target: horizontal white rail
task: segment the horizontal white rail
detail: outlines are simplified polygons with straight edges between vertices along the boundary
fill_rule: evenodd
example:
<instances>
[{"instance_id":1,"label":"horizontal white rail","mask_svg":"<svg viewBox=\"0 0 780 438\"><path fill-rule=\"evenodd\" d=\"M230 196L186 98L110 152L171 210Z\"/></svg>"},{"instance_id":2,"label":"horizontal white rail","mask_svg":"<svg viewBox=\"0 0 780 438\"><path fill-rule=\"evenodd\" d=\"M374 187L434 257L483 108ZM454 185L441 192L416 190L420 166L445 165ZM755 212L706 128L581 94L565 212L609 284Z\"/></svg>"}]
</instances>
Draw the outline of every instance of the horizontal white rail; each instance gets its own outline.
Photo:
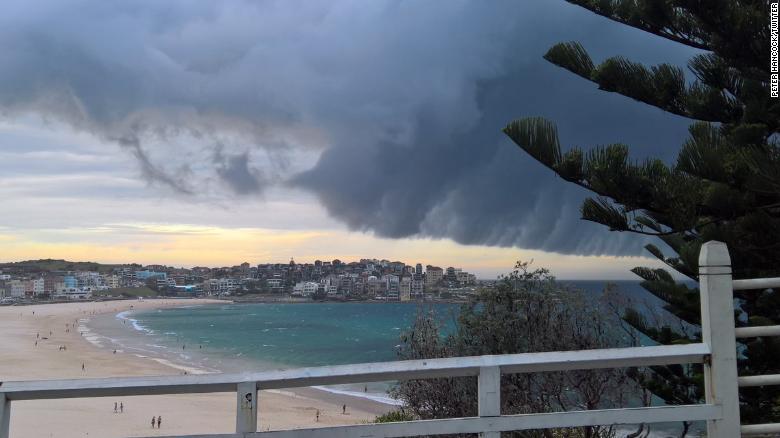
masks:
<instances>
[{"instance_id":1,"label":"horizontal white rail","mask_svg":"<svg viewBox=\"0 0 780 438\"><path fill-rule=\"evenodd\" d=\"M711 405L684 405L656 407L558 412L552 413L509 415L490 417L478 417L357 425L320 428L233 434L193 435L178 438L335 438L395 437L494 432L588 426L711 420L720 418L721 410L719 406Z\"/></svg>"},{"instance_id":2,"label":"horizontal white rail","mask_svg":"<svg viewBox=\"0 0 780 438\"><path fill-rule=\"evenodd\" d=\"M10 400L58 399L65 398L228 392L235 392L239 383L256 382L258 389L278 389L320 385L465 376L477 376L481 367L499 367L503 374L559 371L693 363L701 363L710 352L707 344L696 344L585 350L575 351L513 354L356 364L234 374L218 374L175 376L140 377L5 382L0 384L0 394Z\"/></svg>"},{"instance_id":3,"label":"horizontal white rail","mask_svg":"<svg viewBox=\"0 0 780 438\"><path fill-rule=\"evenodd\" d=\"M780 276L775 278L763 278L753 279L733 280L733 290L744 290L759 289L776 288L780 288Z\"/></svg>"},{"instance_id":4,"label":"horizontal white rail","mask_svg":"<svg viewBox=\"0 0 780 438\"><path fill-rule=\"evenodd\" d=\"M780 385L780 374L773 374L771 375L743 376L738 378L738 383L740 387L770 386L776 385Z\"/></svg>"},{"instance_id":5,"label":"horizontal white rail","mask_svg":"<svg viewBox=\"0 0 780 438\"><path fill-rule=\"evenodd\" d=\"M766 424L744 425L741 426L741 435L761 435L773 433L780 433L780 423L768 423Z\"/></svg>"},{"instance_id":6,"label":"horizontal white rail","mask_svg":"<svg viewBox=\"0 0 780 438\"><path fill-rule=\"evenodd\" d=\"M735 333L737 338L746 338L768 336L780 336L780 325L775 325L773 326L766 326L744 327L740 327L735 329Z\"/></svg>"}]
</instances>

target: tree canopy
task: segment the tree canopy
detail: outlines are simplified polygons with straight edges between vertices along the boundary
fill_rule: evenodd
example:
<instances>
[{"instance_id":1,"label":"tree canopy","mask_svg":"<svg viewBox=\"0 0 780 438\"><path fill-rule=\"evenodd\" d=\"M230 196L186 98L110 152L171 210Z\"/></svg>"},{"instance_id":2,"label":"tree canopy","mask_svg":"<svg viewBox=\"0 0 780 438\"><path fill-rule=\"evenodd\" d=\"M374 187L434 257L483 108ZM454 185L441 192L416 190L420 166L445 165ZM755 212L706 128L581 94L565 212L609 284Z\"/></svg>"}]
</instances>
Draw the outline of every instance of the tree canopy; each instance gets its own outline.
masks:
<instances>
[{"instance_id":1,"label":"tree canopy","mask_svg":"<svg viewBox=\"0 0 780 438\"><path fill-rule=\"evenodd\" d=\"M631 159L629 145L613 144L584 148L575 146L562 151L554 122L536 116L511 122L503 131L524 151L564 179L595 194L581 204L582 219L602 224L611 230L656 236L674 253L670 255L653 243L646 246L647 251L679 274L698 281L698 255L701 244L712 239L728 244L735 278L779 276L780 272L780 153L778 129L780 122L780 100L769 97L769 2L765 0L567 0L603 17L703 51L690 59L687 68L693 80L688 80L682 67L666 63L649 67L617 55L596 64L582 45L574 41L555 44L543 58L597 85L600 90L616 93L692 120L688 138L681 146L676 161L668 164L657 158ZM667 270L638 267L632 271L642 279L644 288L667 303L666 309L683 321L699 324L699 291L675 280ZM642 383L669 402L692 402L701 397L699 376L686 370L659 366ZM780 319L780 294L773 290L738 292L737 324L746 325L777 324ZM740 375L779 373L780 342L772 337L747 340L740 361ZM748 422L780 421L780 392L775 388L746 388L741 391L743 419ZM623 319L660 344L698 341L698 334L683 333L670 327L653 327L639 313L628 308Z\"/></svg>"}]
</instances>

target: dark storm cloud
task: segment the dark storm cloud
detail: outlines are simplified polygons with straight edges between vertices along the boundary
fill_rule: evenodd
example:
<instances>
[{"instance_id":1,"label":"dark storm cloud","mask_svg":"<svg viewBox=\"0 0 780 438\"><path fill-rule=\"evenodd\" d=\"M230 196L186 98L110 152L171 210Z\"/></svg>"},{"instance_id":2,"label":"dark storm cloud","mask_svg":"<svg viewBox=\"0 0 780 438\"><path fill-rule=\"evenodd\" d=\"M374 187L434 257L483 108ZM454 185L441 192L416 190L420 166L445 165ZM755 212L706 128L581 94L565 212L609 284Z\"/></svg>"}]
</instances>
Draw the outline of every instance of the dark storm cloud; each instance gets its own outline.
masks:
<instances>
[{"instance_id":1,"label":"dark storm cloud","mask_svg":"<svg viewBox=\"0 0 780 438\"><path fill-rule=\"evenodd\" d=\"M682 140L687 122L618 96L596 91L594 86L542 61L541 56L553 42L580 39L597 59L617 54L648 62L684 62L690 51L609 22L559 0L516 2L418 1L356 2L119 2L85 1L73 3L10 2L0 20L0 113L12 118L31 113L61 121L119 145L135 156L146 179L181 193L197 195L209 181L221 181L231 192L244 195L262 192L273 179L315 193L330 214L353 228L391 237L415 236L450 237L462 243L510 246L585 254L636 254L643 240L579 221L578 205L585 193L561 181L525 155L501 134L501 128L513 118L538 114L558 121L563 143L584 146L616 142L630 143L637 158L651 154L670 159ZM296 174L293 156L321 153L314 167ZM223 144L217 151L203 145Z\"/></svg>"},{"instance_id":2,"label":"dark storm cloud","mask_svg":"<svg viewBox=\"0 0 780 438\"><path fill-rule=\"evenodd\" d=\"M221 145L215 149L214 156L214 160L216 167L216 172L220 177L235 193L243 195L260 193L263 188L262 176L258 174L258 171L250 168L249 161L249 157L247 152L227 156L223 153Z\"/></svg>"}]
</instances>

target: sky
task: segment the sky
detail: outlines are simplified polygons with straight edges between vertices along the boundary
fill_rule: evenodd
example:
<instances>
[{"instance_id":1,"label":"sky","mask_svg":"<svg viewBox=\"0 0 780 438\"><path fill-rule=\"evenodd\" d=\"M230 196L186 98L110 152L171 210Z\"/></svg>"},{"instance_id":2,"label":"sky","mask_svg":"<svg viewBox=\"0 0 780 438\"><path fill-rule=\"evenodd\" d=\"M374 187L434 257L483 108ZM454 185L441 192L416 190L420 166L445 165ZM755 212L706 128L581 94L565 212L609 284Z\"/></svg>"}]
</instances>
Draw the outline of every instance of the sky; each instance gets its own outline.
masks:
<instances>
[{"instance_id":1,"label":"sky","mask_svg":"<svg viewBox=\"0 0 780 438\"><path fill-rule=\"evenodd\" d=\"M682 66L693 53L690 49L606 20L561 0L502 1L237 1L9 1L0 20L0 262L45 258L185 266L340 259L379 258L443 266L457 266L486 279L510 271L516 260L532 260L564 279L632 278L631 266L659 266L642 252L646 237L614 232L579 219L579 205L588 193L561 180L518 148L500 131L510 120L541 115L555 121L564 147L627 143L636 159L652 156L673 160L691 122L618 95L597 90L596 86L544 61L541 56L556 42L579 40L597 61L616 55L651 64L668 62Z\"/></svg>"}]
</instances>

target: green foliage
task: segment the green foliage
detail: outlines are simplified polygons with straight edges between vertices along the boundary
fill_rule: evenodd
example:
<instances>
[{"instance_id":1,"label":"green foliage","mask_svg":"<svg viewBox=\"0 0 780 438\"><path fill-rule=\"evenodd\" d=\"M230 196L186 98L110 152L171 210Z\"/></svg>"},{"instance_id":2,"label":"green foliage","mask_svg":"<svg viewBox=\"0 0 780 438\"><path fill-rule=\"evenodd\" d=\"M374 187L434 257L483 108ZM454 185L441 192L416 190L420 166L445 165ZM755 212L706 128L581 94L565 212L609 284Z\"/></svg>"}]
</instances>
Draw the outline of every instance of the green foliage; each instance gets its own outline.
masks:
<instances>
[{"instance_id":1,"label":"green foliage","mask_svg":"<svg viewBox=\"0 0 780 438\"><path fill-rule=\"evenodd\" d=\"M413 415L401 409L402 410L397 410L391 411L387 413L376 417L374 422L377 423L404 422L402 421L412 421L416 419Z\"/></svg>"},{"instance_id":2,"label":"green foliage","mask_svg":"<svg viewBox=\"0 0 780 438\"><path fill-rule=\"evenodd\" d=\"M74 262L57 259L41 259L39 260L32 260L0 264L0 269L13 272L21 272L36 273L58 271L94 271L102 273L109 273L114 269L116 265L110 265L93 262Z\"/></svg>"},{"instance_id":3,"label":"green foliage","mask_svg":"<svg viewBox=\"0 0 780 438\"><path fill-rule=\"evenodd\" d=\"M658 247L649 244L646 250L672 269L696 281L701 243L716 239L729 245L735 278L774 277L780 274L780 100L770 98L768 54L768 1L762 0L567 0L609 19L703 51L689 59L688 68L695 78L688 84L681 68L667 64L648 67L622 57L610 57L596 66L585 49L577 42L556 44L544 55L547 60L595 83L598 87L694 120L676 162L670 165L654 159L637 162L631 160L628 145L597 146L585 152L578 146L562 152L554 123L541 118L525 118L512 122L503 130L522 150L566 180L592 191L596 196L583 202L581 218L608 226L611 230L658 236L676 254L666 257ZM699 324L699 291L674 282L667 271L637 268L632 271L643 279L643 287L667 303L665 309L689 324ZM668 401L697 401L701 396L698 371L669 367L656 367L652 376L637 374L635 379ZM747 388L741 392L743 420L755 423L780 421L780 388ZM740 360L740 375L780 373L780 364L771 358L780 355L779 340L761 338L745 342L744 358ZM736 293L749 324L759 319L770 325L780 323L780 291ZM695 340L699 335L664 324L658 328L630 309L623 314L624 320L656 342L673 343Z\"/></svg>"},{"instance_id":4,"label":"green foliage","mask_svg":"<svg viewBox=\"0 0 780 438\"><path fill-rule=\"evenodd\" d=\"M613 328L618 323L606 314L595 304L578 293L560 288L546 269L529 270L529 263L518 263L514 272L500 280L494 288L482 290L462 307L455 322L455 330L447 337L442 336L435 316L429 312L421 311L411 329L403 334L399 356L401 360L532 352L576 350L613 347L626 344L626 340L617 336ZM624 391L636 391L624 370L588 370L537 374L502 375L501 384L501 413L508 414L616 407L623 403ZM404 408L416 418L425 419L472 416L477 414L477 382L474 376L406 381L400 382L391 392L404 403ZM584 428L540 432L530 431L510 434L519 437L611 437L614 431L611 427L588 427Z\"/></svg>"}]
</instances>

